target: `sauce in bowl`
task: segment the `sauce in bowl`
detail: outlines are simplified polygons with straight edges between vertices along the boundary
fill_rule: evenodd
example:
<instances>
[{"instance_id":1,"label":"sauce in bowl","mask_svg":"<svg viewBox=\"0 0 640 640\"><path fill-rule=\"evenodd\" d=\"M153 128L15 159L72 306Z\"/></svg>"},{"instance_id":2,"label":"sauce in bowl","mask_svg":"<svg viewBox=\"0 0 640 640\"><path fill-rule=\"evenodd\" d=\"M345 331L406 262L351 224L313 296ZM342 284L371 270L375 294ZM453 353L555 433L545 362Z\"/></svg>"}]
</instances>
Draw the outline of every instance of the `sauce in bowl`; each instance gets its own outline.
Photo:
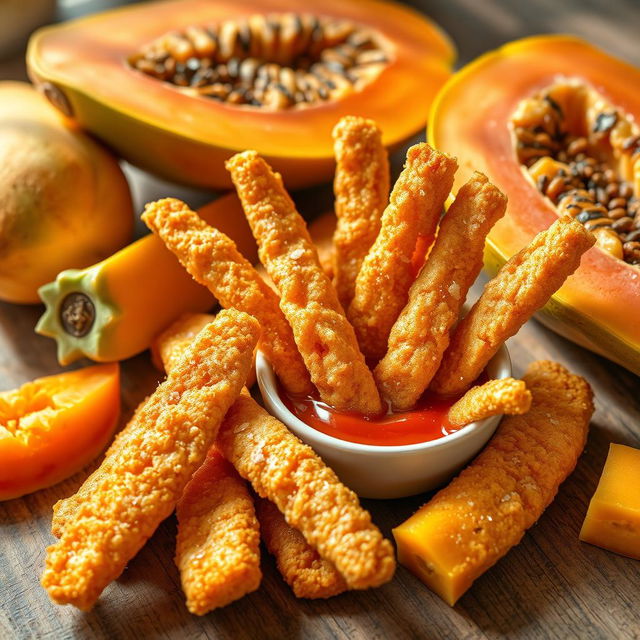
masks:
<instances>
[{"instance_id":1,"label":"sauce in bowl","mask_svg":"<svg viewBox=\"0 0 640 640\"><path fill-rule=\"evenodd\" d=\"M448 419L448 410L462 395L444 397L427 390L412 410L403 412L391 412L378 416L366 416L355 413L339 412L317 398L306 396L290 396L279 386L279 394L287 409L303 422L324 434L350 442L380 446L395 446L421 443L439 439L457 431L464 427L453 426ZM476 385L486 381L487 377L483 372Z\"/></svg>"}]
</instances>

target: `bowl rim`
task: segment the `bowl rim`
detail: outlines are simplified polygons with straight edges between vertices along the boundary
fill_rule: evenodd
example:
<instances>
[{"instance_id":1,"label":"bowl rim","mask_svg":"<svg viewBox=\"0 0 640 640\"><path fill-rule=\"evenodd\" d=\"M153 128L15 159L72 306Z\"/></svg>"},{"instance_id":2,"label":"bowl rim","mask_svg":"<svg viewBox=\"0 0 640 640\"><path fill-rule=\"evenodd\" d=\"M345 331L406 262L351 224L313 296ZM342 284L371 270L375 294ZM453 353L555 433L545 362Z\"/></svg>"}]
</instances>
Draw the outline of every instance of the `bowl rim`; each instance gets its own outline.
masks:
<instances>
[{"instance_id":1,"label":"bowl rim","mask_svg":"<svg viewBox=\"0 0 640 640\"><path fill-rule=\"evenodd\" d=\"M446 449L457 444L461 440L471 437L479 431L497 428L502 415L491 416L469 424L454 433L426 442L403 445L372 445L348 441L323 433L308 425L289 410L282 400L277 390L275 373L270 363L262 351L258 349L256 355L256 377L263 401L275 408L275 416L294 431L297 435L307 442L317 442L325 446L351 453L370 454L394 456L400 454L418 454L430 449ZM498 373L496 380L512 376L512 364L509 352L505 344L502 344L487 366L495 365Z\"/></svg>"}]
</instances>

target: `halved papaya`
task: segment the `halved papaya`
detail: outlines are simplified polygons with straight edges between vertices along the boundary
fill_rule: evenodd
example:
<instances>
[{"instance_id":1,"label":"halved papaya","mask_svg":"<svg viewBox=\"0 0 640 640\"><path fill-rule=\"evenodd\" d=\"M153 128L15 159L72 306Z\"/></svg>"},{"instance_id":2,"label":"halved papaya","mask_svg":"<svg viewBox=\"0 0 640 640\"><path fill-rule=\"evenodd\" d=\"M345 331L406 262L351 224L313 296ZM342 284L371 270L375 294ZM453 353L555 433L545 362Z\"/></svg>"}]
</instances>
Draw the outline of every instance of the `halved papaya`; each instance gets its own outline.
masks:
<instances>
[{"instance_id":1,"label":"halved papaya","mask_svg":"<svg viewBox=\"0 0 640 640\"><path fill-rule=\"evenodd\" d=\"M31 78L57 106L120 153L126 159L163 177L187 184L229 189L231 184L223 163L235 152L249 148L258 150L282 175L290 188L330 180L334 168L331 129L344 114L363 115L379 123L387 146L399 144L424 126L432 98L449 76L455 50L446 36L430 21L409 8L381 0L309 0L302 11L297 0L174 0L133 6L39 30L31 39L26 58Z\"/></svg>"},{"instance_id":2,"label":"halved papaya","mask_svg":"<svg viewBox=\"0 0 640 640\"><path fill-rule=\"evenodd\" d=\"M539 36L516 41L483 56L458 72L443 88L434 102L430 115L428 137L432 146L457 156L460 165L454 190L468 178L473 170L481 170L509 196L508 213L489 234L485 255L485 268L494 274L506 260L528 243L533 236L556 219L558 212L554 202L541 189L546 179L540 165L523 165L521 141L513 124L514 114L523 115L523 102L544 95L550 108L567 120L574 118L569 128L582 129L582 137L599 134L615 119L596 114L594 125L588 131L585 123L595 114L584 110L586 103L612 108L620 118L625 117L630 132L634 121L640 122L640 70L575 37L565 36ZM584 255L580 266L537 316L545 325L569 339L640 374L640 266L618 258L603 242ZM635 194L630 197L637 207L637 182L640 172L639 138L629 135L625 152L627 189L635 182ZM597 202L578 219L595 230L603 223L610 230L612 220L602 222L604 208ZM613 174L620 170L615 152L608 140L603 142L598 138L600 159L609 163ZM532 153L542 156L552 155L545 147L546 125L541 124L532 130L540 139L532 144ZM577 176L562 169L559 179L571 200L578 192L567 186ZM584 87L580 114L572 87ZM552 91L561 92L566 98L562 106L549 96ZM564 141L577 139L581 132L564 132ZM589 182L588 186L595 194L598 186ZM557 153L567 160L566 149ZM558 161L542 158L551 165ZM585 204L578 201L577 212ZM538 184L531 176L537 172ZM634 243L625 243L626 250ZM557 85L564 82L568 89Z\"/></svg>"}]
</instances>

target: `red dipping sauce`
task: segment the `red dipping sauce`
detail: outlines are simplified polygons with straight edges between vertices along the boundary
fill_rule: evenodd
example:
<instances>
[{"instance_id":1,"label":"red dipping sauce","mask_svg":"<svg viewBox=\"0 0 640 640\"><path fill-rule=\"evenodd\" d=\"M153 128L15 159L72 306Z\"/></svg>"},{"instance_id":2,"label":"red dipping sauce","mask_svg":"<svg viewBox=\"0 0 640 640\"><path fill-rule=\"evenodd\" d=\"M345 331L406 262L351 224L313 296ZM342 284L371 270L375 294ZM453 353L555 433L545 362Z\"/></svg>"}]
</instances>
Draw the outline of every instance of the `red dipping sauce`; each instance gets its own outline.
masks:
<instances>
[{"instance_id":1,"label":"red dipping sauce","mask_svg":"<svg viewBox=\"0 0 640 640\"><path fill-rule=\"evenodd\" d=\"M360 414L339 412L317 398L311 397L290 396L279 386L279 394L286 407L305 424L327 435L343 440L356 443L380 446L392 446L422 443L439 439L464 428L451 425L447 417L449 409L463 394L444 397L429 391L425 392L413 410L394 413L390 411L380 416L365 416ZM483 373L477 383L485 382L488 377Z\"/></svg>"}]
</instances>

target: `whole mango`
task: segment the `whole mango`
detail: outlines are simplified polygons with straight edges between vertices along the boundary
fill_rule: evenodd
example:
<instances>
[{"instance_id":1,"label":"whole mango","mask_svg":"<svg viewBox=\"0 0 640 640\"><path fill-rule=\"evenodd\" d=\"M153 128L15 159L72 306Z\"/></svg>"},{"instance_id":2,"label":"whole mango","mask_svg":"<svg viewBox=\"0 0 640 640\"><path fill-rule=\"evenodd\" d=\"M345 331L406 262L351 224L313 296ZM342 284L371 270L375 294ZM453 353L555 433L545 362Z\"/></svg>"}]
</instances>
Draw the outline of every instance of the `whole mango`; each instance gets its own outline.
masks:
<instances>
[{"instance_id":1,"label":"whole mango","mask_svg":"<svg viewBox=\"0 0 640 640\"><path fill-rule=\"evenodd\" d=\"M125 178L115 158L67 120L27 83L0 82L0 300L18 303L39 303L37 288L54 279L58 272L70 268L83 268L108 256L130 241L134 222L130 192Z\"/></svg>"}]
</instances>

